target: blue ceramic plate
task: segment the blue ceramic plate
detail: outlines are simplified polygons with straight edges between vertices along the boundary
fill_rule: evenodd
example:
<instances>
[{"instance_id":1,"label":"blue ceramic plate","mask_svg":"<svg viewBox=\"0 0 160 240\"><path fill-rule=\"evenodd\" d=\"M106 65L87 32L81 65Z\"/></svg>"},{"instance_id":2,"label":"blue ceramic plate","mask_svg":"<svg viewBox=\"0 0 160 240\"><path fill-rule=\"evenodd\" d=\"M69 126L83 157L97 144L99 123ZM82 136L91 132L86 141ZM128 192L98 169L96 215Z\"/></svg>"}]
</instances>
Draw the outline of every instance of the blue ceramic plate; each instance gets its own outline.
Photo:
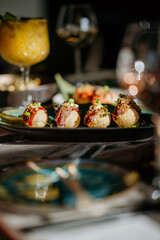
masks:
<instances>
[{"instance_id":1,"label":"blue ceramic plate","mask_svg":"<svg viewBox=\"0 0 160 240\"><path fill-rule=\"evenodd\" d=\"M66 180L61 179L55 170L59 168L67 174L69 173L68 168L72 162L68 159L61 160L46 161L33 163L34 162L24 163L4 171L0 169L0 201L2 208L6 203L8 207L11 205L15 205L19 207L28 207L31 211L32 208L41 210L45 209L51 211L51 209L58 208L62 209L64 207L74 208L76 205L78 197L66 182ZM78 180L79 185L92 201L100 199L105 200L109 197L113 197L123 193L127 190L132 188L139 181L139 176L136 172L132 172L114 165L99 161L91 161L84 159L80 159L77 165L77 173L74 179L70 180L73 187L73 182ZM79 189L75 184L74 188Z\"/></svg>"}]
</instances>

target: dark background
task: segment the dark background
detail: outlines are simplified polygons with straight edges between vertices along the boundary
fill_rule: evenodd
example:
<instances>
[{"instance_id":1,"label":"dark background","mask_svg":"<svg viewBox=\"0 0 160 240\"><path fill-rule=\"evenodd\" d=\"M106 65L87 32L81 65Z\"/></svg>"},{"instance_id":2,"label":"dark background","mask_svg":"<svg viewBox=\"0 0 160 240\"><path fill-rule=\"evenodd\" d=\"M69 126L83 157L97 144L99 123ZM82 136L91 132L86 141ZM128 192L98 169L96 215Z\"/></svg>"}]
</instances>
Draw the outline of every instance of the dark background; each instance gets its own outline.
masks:
<instances>
[{"instance_id":1,"label":"dark background","mask_svg":"<svg viewBox=\"0 0 160 240\"><path fill-rule=\"evenodd\" d=\"M63 74L74 73L74 65L73 50L71 47L67 46L60 41L56 36L55 31L56 21L59 9L62 4L77 3L88 3L93 5L95 11L98 18L99 26L99 33L103 40L103 52L100 64L98 67L100 69L114 69L116 65L116 61L118 52L121 46L122 41L126 26L131 22L143 20L160 20L160 11L158 5L152 1L147 1L143 3L142 1L130 1L126 2L115 0L110 0L104 1L99 0L77 1L62 0L58 1L50 0L44 0L43 4L46 10L46 17L48 18L49 24L50 44L51 48L50 53L47 59L41 63L31 67L31 71L34 73L38 73L47 75L53 79L54 73L59 72ZM1 73L5 73L11 71L18 71L18 69L6 63L1 60L1 65L0 69ZM90 46L82 50L82 61L84 69L86 61L90 48ZM25 15L29 15L28 11Z\"/></svg>"}]
</instances>

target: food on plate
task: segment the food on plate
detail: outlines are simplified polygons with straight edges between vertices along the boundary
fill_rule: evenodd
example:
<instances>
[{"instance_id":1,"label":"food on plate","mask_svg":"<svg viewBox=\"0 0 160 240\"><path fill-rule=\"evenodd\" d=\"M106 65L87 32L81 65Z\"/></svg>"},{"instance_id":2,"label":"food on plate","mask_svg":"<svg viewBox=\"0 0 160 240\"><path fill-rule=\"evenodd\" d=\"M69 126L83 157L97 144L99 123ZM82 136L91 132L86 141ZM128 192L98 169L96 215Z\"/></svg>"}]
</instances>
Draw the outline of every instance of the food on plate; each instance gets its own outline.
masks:
<instances>
[{"instance_id":1,"label":"food on plate","mask_svg":"<svg viewBox=\"0 0 160 240\"><path fill-rule=\"evenodd\" d=\"M64 79L63 78L60 73L56 73L55 76L55 80L59 89L61 93L63 98L67 101L70 97L76 90L76 87L75 86Z\"/></svg>"},{"instance_id":2,"label":"food on plate","mask_svg":"<svg viewBox=\"0 0 160 240\"><path fill-rule=\"evenodd\" d=\"M139 120L139 118L141 114L141 110L139 106L136 103L131 97L130 95L126 96L127 95L120 95L119 99L117 100L117 104L112 114L112 118L115 123L120 127L132 127L132 126L137 124Z\"/></svg>"},{"instance_id":3,"label":"food on plate","mask_svg":"<svg viewBox=\"0 0 160 240\"><path fill-rule=\"evenodd\" d=\"M117 94L114 92L110 91L109 87L108 86L104 86L94 85L86 83L86 84L83 85L78 87L72 96L76 103L81 104L90 103L95 102L97 98L101 101L102 104L114 104L114 103L118 98Z\"/></svg>"},{"instance_id":4,"label":"food on plate","mask_svg":"<svg viewBox=\"0 0 160 240\"><path fill-rule=\"evenodd\" d=\"M32 102L34 103L30 103L22 114L22 117L25 125L29 127L33 127L37 128L38 127L42 128L45 127L48 122L48 114L47 110L43 107L42 107L40 102L34 101Z\"/></svg>"},{"instance_id":5,"label":"food on plate","mask_svg":"<svg viewBox=\"0 0 160 240\"><path fill-rule=\"evenodd\" d=\"M95 101L95 98L99 98L103 105L104 104L114 104L114 102L118 99L118 95L114 92L110 90L109 86L102 86L94 84L86 83L77 87L74 85L65 80L61 75L62 74L57 73L56 75L55 73L55 79L58 87L64 99L67 101L69 97L73 98L76 104L84 104L91 103Z\"/></svg>"},{"instance_id":6,"label":"food on plate","mask_svg":"<svg viewBox=\"0 0 160 240\"><path fill-rule=\"evenodd\" d=\"M6 123L19 125L23 125L23 120L21 116L13 116L9 114L12 113L12 110L7 110L0 113L0 119L3 119ZM16 111L17 113L19 109L16 109Z\"/></svg>"},{"instance_id":7,"label":"food on plate","mask_svg":"<svg viewBox=\"0 0 160 240\"><path fill-rule=\"evenodd\" d=\"M93 97L95 88L93 85L89 84L84 84L84 85L77 87L76 91L73 93L72 97L75 101L75 102L79 104L83 104L90 103Z\"/></svg>"},{"instance_id":8,"label":"food on plate","mask_svg":"<svg viewBox=\"0 0 160 240\"><path fill-rule=\"evenodd\" d=\"M56 113L54 122L55 121L56 123L58 128L75 128L79 126L81 119L79 105L74 103L74 101L71 97L69 100L64 102L56 107L55 106Z\"/></svg>"},{"instance_id":9,"label":"food on plate","mask_svg":"<svg viewBox=\"0 0 160 240\"><path fill-rule=\"evenodd\" d=\"M104 128L108 127L111 123L111 115L108 111L107 107L103 106L100 100L97 97L96 102L92 103L92 104L89 108L89 109L86 114L84 118L84 124L88 126L88 127L95 128Z\"/></svg>"},{"instance_id":10,"label":"food on plate","mask_svg":"<svg viewBox=\"0 0 160 240\"><path fill-rule=\"evenodd\" d=\"M10 80L8 76L8 79L11 81L6 81L7 79L7 75L5 76L4 74L4 80L2 75L1 77L1 81L2 80L0 83L0 91L9 91L11 92L17 90L25 90L27 88L29 90L35 89L36 87L40 86L41 82L41 79L37 77L38 78L33 79L29 78L29 80L25 86L25 83L24 83L22 78L17 76L16 78L15 76L15 79L13 75L13 79Z\"/></svg>"}]
</instances>

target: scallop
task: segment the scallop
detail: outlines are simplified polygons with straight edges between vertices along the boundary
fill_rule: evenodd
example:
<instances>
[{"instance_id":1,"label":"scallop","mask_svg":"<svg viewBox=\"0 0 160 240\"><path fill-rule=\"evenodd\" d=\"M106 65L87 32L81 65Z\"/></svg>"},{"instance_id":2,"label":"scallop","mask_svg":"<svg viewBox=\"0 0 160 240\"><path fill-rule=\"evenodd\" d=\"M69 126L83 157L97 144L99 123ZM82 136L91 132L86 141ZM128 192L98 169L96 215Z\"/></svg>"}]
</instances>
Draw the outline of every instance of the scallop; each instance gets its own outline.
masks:
<instances>
[{"instance_id":1,"label":"scallop","mask_svg":"<svg viewBox=\"0 0 160 240\"><path fill-rule=\"evenodd\" d=\"M36 114L35 115L32 120L32 124L30 124L30 121L28 121L24 124L27 125L29 127L33 127L37 128L38 127L42 128L45 127L46 123L47 125L48 119L48 115L46 111L42 110L38 110Z\"/></svg>"},{"instance_id":2,"label":"scallop","mask_svg":"<svg viewBox=\"0 0 160 240\"><path fill-rule=\"evenodd\" d=\"M108 127L111 123L111 116L112 115L108 114L104 116L102 113L99 113L95 114L92 118L92 119L87 125L88 127L95 128L104 128Z\"/></svg>"},{"instance_id":3,"label":"scallop","mask_svg":"<svg viewBox=\"0 0 160 240\"><path fill-rule=\"evenodd\" d=\"M66 119L65 122L64 127L67 128L75 128L79 126L81 119L80 115L77 111L73 110Z\"/></svg>"},{"instance_id":4,"label":"scallop","mask_svg":"<svg viewBox=\"0 0 160 240\"><path fill-rule=\"evenodd\" d=\"M137 111L133 108L129 108L124 114L118 114L116 119L114 120L119 127L130 127L134 125L138 122L139 118L139 115Z\"/></svg>"},{"instance_id":5,"label":"scallop","mask_svg":"<svg viewBox=\"0 0 160 240\"><path fill-rule=\"evenodd\" d=\"M109 92L111 93L105 94L104 98L104 102L107 104L114 104L115 101L117 101L118 97L114 92Z\"/></svg>"}]
</instances>

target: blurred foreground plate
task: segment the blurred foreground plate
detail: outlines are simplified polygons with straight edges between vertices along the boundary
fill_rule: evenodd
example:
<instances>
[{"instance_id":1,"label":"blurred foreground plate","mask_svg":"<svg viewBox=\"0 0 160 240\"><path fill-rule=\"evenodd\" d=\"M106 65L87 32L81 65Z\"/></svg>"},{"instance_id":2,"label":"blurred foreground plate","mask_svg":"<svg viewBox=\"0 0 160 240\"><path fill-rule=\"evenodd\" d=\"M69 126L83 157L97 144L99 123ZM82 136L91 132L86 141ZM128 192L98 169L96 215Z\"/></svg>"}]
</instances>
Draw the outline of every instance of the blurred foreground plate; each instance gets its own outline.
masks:
<instances>
[{"instance_id":1,"label":"blurred foreground plate","mask_svg":"<svg viewBox=\"0 0 160 240\"><path fill-rule=\"evenodd\" d=\"M68 211L77 209L78 210L88 217L89 212L85 212L86 207L91 210L90 215L96 215L96 210L97 205L93 204L101 204L98 206L103 207L103 210L97 214L103 215L113 207L127 207L126 201L122 201L126 198L127 191L133 191L139 181L139 176L137 172L131 171L113 164L99 161L93 161L85 159L79 159L78 163L75 164L78 172L76 176L70 179L68 184L65 179L57 178L52 174L57 172L56 168L67 173L74 162L67 158L62 160L52 160L38 161L34 162L30 161L23 163L13 167L8 167L7 170L2 168L0 171L0 207L2 211L17 212L25 213L50 214L54 216L59 213L59 217L53 219L56 221L67 221L78 217L78 215L72 214L67 217L62 214ZM87 206L85 199L91 204ZM102 201L107 205L101 205ZM78 177L78 186L77 183L77 175ZM72 185L72 189L68 186ZM113 199L117 200L114 203Z\"/></svg>"}]
</instances>

